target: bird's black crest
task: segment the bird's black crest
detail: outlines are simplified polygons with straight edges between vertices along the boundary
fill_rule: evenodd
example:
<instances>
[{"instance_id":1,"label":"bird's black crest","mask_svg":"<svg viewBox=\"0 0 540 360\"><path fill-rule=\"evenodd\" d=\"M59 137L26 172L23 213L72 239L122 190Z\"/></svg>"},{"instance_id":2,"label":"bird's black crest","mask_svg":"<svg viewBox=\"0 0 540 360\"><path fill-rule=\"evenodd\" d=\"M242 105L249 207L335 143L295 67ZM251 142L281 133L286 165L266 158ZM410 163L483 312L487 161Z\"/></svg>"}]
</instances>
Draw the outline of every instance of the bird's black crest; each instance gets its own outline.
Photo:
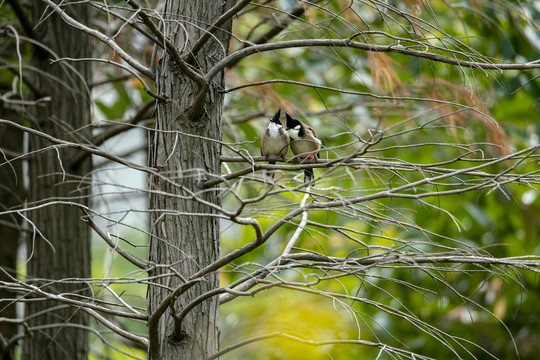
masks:
<instances>
[{"instance_id":1,"label":"bird's black crest","mask_svg":"<svg viewBox=\"0 0 540 360\"><path fill-rule=\"evenodd\" d=\"M298 134L299 136L303 136L304 132L304 127L302 123L297 119L293 118L287 113L285 113L286 115L287 125L286 129L291 129L297 126L298 125L300 125L300 129Z\"/></svg>"},{"instance_id":2,"label":"bird's black crest","mask_svg":"<svg viewBox=\"0 0 540 360\"><path fill-rule=\"evenodd\" d=\"M284 113L286 114L287 125L287 129L291 129L298 125L302 125L301 123L298 119L292 118L288 113Z\"/></svg>"},{"instance_id":3,"label":"bird's black crest","mask_svg":"<svg viewBox=\"0 0 540 360\"><path fill-rule=\"evenodd\" d=\"M274 122L274 123L282 125L281 124L280 118L281 110L282 109L278 109L278 110L273 117L273 118L270 119L270 121Z\"/></svg>"}]
</instances>

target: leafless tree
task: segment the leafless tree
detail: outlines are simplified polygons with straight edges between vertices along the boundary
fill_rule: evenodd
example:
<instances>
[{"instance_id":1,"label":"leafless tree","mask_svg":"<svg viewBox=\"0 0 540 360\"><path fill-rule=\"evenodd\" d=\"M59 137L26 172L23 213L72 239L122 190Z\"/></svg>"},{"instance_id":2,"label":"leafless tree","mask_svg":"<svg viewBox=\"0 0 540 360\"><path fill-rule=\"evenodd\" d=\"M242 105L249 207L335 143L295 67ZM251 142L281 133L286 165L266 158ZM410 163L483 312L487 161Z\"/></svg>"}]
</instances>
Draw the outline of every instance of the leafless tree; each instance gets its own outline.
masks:
<instances>
[{"instance_id":1,"label":"leafless tree","mask_svg":"<svg viewBox=\"0 0 540 360\"><path fill-rule=\"evenodd\" d=\"M23 152L22 128L4 127L5 134L14 137L5 143L15 142L17 154L13 154L4 164L6 184L13 183L11 190L21 189L24 181L21 170L21 153L27 153L27 198L22 191L12 192L18 203L11 200L5 203L11 224L15 231L2 240L16 250L22 221L28 225L26 271L26 284L58 294L70 294L75 297L88 296L91 288L83 281L73 281L68 279L90 279L90 229L80 219L82 213L70 206L60 204L66 200L83 207L89 206L90 182L84 180L91 170L91 159L74 163L80 152L74 148L53 145L45 138L32 136L28 138L27 150ZM30 10L34 18L26 17L25 4L14 1L10 4L22 21L22 34L10 25L4 28L5 43L11 45L11 56L20 62L13 68L18 77L13 83L13 90L4 94L5 105L12 106L10 119L13 124L22 124L55 138L84 143L88 137L91 114L90 90L88 86L90 71L90 63L70 64L52 61L62 56L85 58L91 56L89 37L65 23L59 15L51 15L46 4L35 2ZM23 341L22 358L60 358L85 359L88 355L88 315L75 307L61 306L55 301L44 301L29 291L25 308L24 332L32 336L32 341ZM79 21L88 22L88 7L73 7L69 12ZM22 60L22 42L27 42L32 55L30 61ZM13 277L15 266L9 266L3 276ZM14 307L13 294L4 305ZM34 209L25 213L23 203ZM11 338L17 338L19 334L12 334Z\"/></svg>"}]
</instances>

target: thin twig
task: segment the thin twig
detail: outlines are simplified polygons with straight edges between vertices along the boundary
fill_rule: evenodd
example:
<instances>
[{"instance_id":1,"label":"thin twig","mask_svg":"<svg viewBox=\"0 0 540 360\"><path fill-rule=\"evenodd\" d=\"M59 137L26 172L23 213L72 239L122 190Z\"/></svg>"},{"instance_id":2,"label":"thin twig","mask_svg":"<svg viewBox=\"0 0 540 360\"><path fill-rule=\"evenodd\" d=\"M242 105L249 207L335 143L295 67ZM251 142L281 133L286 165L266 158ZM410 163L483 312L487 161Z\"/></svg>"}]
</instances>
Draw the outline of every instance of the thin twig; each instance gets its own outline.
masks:
<instances>
[{"instance_id":1,"label":"thin twig","mask_svg":"<svg viewBox=\"0 0 540 360\"><path fill-rule=\"evenodd\" d=\"M150 69L145 67L128 54L110 38L102 33L85 25L71 17L66 12L62 10L60 6L50 0L40 0L52 8L53 11L60 15L63 20L71 26L84 32L96 38L108 46L121 58L140 73L145 75L151 79L154 79L154 76Z\"/></svg>"},{"instance_id":2,"label":"thin twig","mask_svg":"<svg viewBox=\"0 0 540 360\"><path fill-rule=\"evenodd\" d=\"M114 251L120 255L129 262L141 269L145 270L148 268L148 264L139 260L134 257L128 252L124 250L116 243L114 243L108 234L101 230L93 220L90 214L86 211L86 215L82 220L87 223L110 247Z\"/></svg>"}]
</instances>

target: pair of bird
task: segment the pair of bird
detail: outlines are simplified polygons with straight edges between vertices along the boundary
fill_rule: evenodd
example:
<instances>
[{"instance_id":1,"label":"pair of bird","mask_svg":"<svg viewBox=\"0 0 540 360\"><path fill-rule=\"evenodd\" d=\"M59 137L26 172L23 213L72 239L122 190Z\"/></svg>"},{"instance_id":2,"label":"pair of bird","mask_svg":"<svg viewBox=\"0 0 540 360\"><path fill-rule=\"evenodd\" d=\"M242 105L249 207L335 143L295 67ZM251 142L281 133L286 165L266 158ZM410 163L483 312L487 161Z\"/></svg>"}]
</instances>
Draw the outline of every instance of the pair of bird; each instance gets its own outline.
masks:
<instances>
[{"instance_id":1,"label":"pair of bird","mask_svg":"<svg viewBox=\"0 0 540 360\"><path fill-rule=\"evenodd\" d=\"M261 140L261 154L264 156L278 156L285 157L288 151L289 141L293 154L300 159L312 159L316 156L318 157L322 143L316 136L315 131L310 127L286 113L286 130L280 120L281 112L280 108L270 121L268 126ZM313 168L304 169L304 183L311 183L314 179ZM275 164L275 161L269 161L270 164ZM273 179L273 172L269 175Z\"/></svg>"}]
</instances>

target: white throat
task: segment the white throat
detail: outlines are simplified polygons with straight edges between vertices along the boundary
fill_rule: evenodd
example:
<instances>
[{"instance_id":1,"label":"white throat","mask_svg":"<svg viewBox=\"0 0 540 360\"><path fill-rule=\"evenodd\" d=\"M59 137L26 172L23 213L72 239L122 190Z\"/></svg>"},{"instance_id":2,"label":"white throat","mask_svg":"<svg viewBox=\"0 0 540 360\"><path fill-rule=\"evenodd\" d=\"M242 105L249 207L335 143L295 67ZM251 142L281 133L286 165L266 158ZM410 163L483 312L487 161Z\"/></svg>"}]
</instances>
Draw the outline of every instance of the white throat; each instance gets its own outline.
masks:
<instances>
[{"instance_id":1,"label":"white throat","mask_svg":"<svg viewBox=\"0 0 540 360\"><path fill-rule=\"evenodd\" d=\"M277 124L273 122L270 122L268 126L268 130L269 130L271 136L278 136L280 131L282 127L282 125Z\"/></svg>"},{"instance_id":2,"label":"white throat","mask_svg":"<svg viewBox=\"0 0 540 360\"><path fill-rule=\"evenodd\" d=\"M287 132L291 139L296 140L298 140L300 138L298 134L299 132L299 130L292 128L293 129L288 129Z\"/></svg>"}]
</instances>

